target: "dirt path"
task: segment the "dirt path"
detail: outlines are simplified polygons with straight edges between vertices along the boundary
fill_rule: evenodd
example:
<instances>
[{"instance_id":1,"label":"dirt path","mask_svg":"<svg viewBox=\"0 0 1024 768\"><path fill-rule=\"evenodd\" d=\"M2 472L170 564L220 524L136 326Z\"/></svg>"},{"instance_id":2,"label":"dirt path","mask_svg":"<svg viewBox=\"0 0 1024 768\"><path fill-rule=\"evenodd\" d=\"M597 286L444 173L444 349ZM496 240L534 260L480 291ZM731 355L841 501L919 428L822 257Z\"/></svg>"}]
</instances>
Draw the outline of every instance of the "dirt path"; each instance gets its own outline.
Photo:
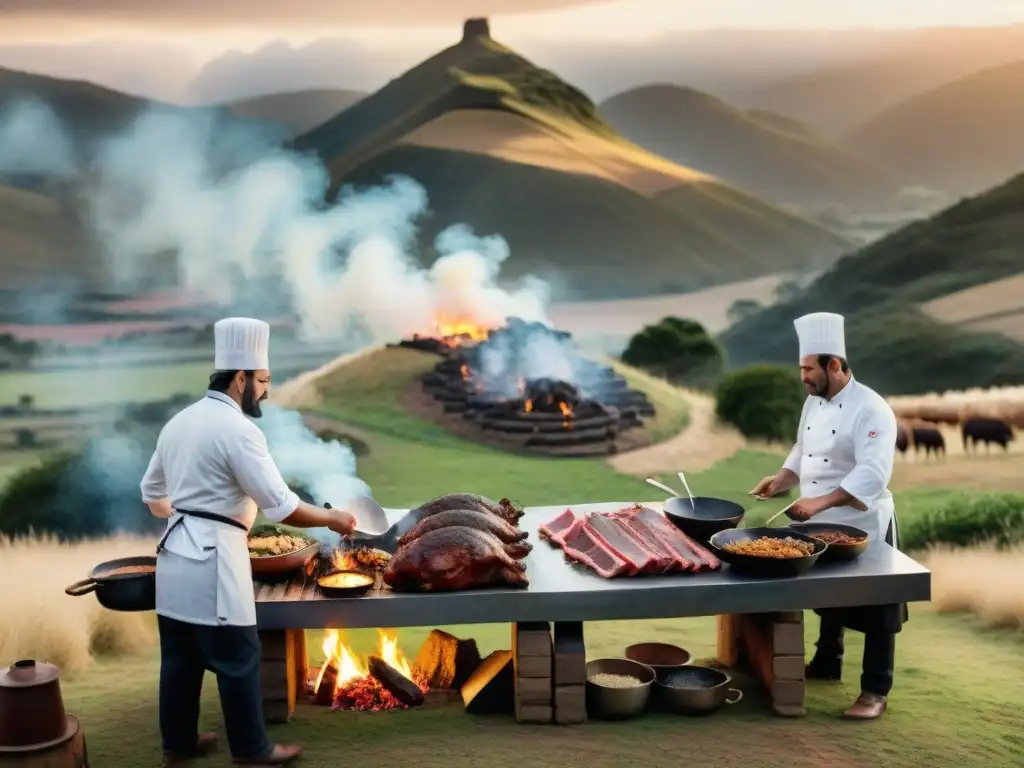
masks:
<instances>
[{"instance_id":1,"label":"dirt path","mask_svg":"<svg viewBox=\"0 0 1024 768\"><path fill-rule=\"evenodd\" d=\"M689 424L682 432L670 439L658 444L612 457L607 461L618 472L640 476L684 470L688 472L706 469L718 462L732 456L747 445L745 438L733 429L717 424L714 414L714 403L712 397L687 389L684 394L689 406Z\"/></svg>"}]
</instances>

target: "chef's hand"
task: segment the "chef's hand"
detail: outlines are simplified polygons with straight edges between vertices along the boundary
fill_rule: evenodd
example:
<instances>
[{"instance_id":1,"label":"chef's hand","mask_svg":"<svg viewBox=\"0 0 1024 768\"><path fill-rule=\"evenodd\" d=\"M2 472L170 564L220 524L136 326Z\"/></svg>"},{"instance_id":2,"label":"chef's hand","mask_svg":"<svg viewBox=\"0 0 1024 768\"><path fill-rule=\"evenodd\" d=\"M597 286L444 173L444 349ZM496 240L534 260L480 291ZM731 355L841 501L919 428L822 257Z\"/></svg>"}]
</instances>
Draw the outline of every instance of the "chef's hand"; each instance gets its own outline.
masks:
<instances>
[{"instance_id":1,"label":"chef's hand","mask_svg":"<svg viewBox=\"0 0 1024 768\"><path fill-rule=\"evenodd\" d=\"M781 492L780 484L775 474L764 478L758 482L756 486L748 494L755 497L760 500L764 500L776 495Z\"/></svg>"},{"instance_id":2,"label":"chef's hand","mask_svg":"<svg viewBox=\"0 0 1024 768\"><path fill-rule=\"evenodd\" d=\"M825 510L825 505L821 497L806 497L798 499L787 511L786 514L795 519L803 521L809 520L816 515Z\"/></svg>"},{"instance_id":3,"label":"chef's hand","mask_svg":"<svg viewBox=\"0 0 1024 768\"><path fill-rule=\"evenodd\" d=\"M344 536L349 536L355 531L356 519L351 513L337 509L331 509L332 514L327 526L330 530Z\"/></svg>"}]
</instances>

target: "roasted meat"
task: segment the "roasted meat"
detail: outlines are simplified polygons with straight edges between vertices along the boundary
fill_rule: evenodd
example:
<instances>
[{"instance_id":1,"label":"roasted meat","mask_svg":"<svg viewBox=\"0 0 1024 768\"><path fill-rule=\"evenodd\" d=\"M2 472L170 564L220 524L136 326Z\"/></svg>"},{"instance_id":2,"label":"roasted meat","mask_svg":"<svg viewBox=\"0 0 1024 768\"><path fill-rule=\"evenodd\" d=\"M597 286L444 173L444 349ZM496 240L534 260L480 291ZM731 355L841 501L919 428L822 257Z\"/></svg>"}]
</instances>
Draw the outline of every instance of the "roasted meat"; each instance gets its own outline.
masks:
<instances>
[{"instance_id":1,"label":"roasted meat","mask_svg":"<svg viewBox=\"0 0 1024 768\"><path fill-rule=\"evenodd\" d=\"M498 503L477 494L455 493L435 498L421 505L409 514L415 516L418 521L438 513L454 510L470 510L494 514L509 523L515 525L522 516L522 510L516 509L508 499L502 499Z\"/></svg>"},{"instance_id":2,"label":"roasted meat","mask_svg":"<svg viewBox=\"0 0 1024 768\"><path fill-rule=\"evenodd\" d=\"M495 515L490 513L466 509L464 510L449 510L432 515L421 520L414 528L399 539L399 546L404 545L428 532L449 526L461 526L478 529L490 533L506 544L510 544L522 541L528 537L528 533L517 528Z\"/></svg>"},{"instance_id":3,"label":"roasted meat","mask_svg":"<svg viewBox=\"0 0 1024 768\"><path fill-rule=\"evenodd\" d=\"M518 545L506 545L490 533L466 526L447 526L430 531L402 546L393 556L383 576L385 583L396 590L456 591L505 584L517 587L527 587L529 583L525 575L525 566L508 553L506 548Z\"/></svg>"}]
</instances>

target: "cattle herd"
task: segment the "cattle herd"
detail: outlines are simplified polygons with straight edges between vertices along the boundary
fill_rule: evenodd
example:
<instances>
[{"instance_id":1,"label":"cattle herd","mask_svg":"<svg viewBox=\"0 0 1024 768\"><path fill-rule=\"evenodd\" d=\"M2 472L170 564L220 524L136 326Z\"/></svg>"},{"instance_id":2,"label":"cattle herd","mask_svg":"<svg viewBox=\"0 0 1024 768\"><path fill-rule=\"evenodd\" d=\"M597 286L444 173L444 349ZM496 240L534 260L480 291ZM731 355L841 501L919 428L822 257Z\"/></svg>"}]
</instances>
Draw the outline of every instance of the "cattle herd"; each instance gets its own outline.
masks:
<instances>
[{"instance_id":1,"label":"cattle herd","mask_svg":"<svg viewBox=\"0 0 1024 768\"><path fill-rule=\"evenodd\" d=\"M984 392L962 393L948 393L943 395L917 398L893 398L890 403L898 419L897 450L902 454L912 451L916 454L923 450L926 458L946 454L946 439L943 432L957 426L965 454L977 453L982 444L988 452L994 448L1008 452L1015 435L1013 430L1024 428L1024 401L1016 390L989 390Z\"/></svg>"}]
</instances>

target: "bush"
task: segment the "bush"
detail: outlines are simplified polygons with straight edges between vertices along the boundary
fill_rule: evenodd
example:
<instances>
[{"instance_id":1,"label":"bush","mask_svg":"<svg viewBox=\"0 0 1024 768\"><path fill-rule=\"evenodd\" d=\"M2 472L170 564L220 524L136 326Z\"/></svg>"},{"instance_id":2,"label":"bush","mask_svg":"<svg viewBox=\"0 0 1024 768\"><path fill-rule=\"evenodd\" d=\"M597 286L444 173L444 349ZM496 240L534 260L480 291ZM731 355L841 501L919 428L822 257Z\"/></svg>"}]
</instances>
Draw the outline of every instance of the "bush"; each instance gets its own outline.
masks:
<instances>
[{"instance_id":1,"label":"bush","mask_svg":"<svg viewBox=\"0 0 1024 768\"><path fill-rule=\"evenodd\" d=\"M724 352L699 322L674 317L666 317L657 324L645 327L632 337L621 357L624 363L664 378L676 384L687 384L699 387L710 386L722 372L725 362Z\"/></svg>"},{"instance_id":2,"label":"bush","mask_svg":"<svg viewBox=\"0 0 1024 768\"><path fill-rule=\"evenodd\" d=\"M914 517L901 531L900 548L906 550L919 549L938 544L966 547L982 543L990 543L1003 547L1024 542L1024 494L1005 493L1001 494L963 495L952 498L943 504Z\"/></svg>"},{"instance_id":3,"label":"bush","mask_svg":"<svg viewBox=\"0 0 1024 768\"><path fill-rule=\"evenodd\" d=\"M718 419L734 426L746 437L778 442L792 442L795 438L802 409L807 396L797 373L793 368L771 365L757 365L736 371L724 377L715 388L716 412Z\"/></svg>"}]
</instances>

